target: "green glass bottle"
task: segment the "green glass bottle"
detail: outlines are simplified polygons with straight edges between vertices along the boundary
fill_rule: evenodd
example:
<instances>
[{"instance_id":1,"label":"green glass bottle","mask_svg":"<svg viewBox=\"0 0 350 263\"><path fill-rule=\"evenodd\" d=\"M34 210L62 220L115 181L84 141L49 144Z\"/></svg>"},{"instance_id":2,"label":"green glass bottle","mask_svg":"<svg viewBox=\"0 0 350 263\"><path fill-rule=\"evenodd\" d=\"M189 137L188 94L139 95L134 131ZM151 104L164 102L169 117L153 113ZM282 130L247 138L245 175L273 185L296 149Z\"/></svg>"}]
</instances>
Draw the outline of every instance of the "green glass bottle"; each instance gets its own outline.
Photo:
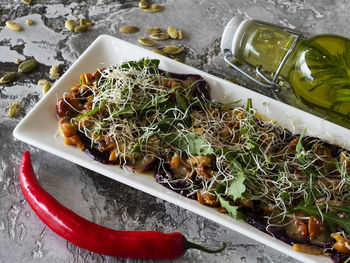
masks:
<instances>
[{"instance_id":1,"label":"green glass bottle","mask_svg":"<svg viewBox=\"0 0 350 263\"><path fill-rule=\"evenodd\" d=\"M225 58L229 54L242 64L247 64L263 72L266 77L266 81L260 84L268 84L277 85L277 77L273 82L273 77L277 72L279 76L289 83L292 90L298 99L307 106L330 116L333 121L335 117L337 122L349 127L350 123L350 40L341 36L333 35L319 35L308 38L299 33L292 30L255 20L245 20L235 17L230 21L226 27L222 38L221 49L225 54Z\"/></svg>"}]
</instances>

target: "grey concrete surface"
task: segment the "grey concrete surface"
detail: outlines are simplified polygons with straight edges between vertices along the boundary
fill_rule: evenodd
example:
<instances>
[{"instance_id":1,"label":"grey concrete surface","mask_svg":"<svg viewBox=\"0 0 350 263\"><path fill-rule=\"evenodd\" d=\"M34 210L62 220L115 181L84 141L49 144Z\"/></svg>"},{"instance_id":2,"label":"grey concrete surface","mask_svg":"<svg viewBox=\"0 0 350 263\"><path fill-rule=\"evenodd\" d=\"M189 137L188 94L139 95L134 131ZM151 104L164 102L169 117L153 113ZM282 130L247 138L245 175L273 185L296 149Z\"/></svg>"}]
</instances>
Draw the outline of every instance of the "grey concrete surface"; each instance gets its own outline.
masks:
<instances>
[{"instance_id":1,"label":"grey concrete surface","mask_svg":"<svg viewBox=\"0 0 350 263\"><path fill-rule=\"evenodd\" d=\"M324 33L334 33L350 37L350 17L347 10L350 10L350 2L345 0L234 0L153 0L166 8L160 13L145 13L138 8L138 1L86 0L75 1L61 0L33 0L31 5L25 5L19 0L0 0L0 75L10 71L17 71L16 58L23 59L35 58L40 64L37 70L29 74L22 74L10 85L0 85L0 262L142 262L144 261L112 258L89 252L72 245L56 235L41 222L25 201L19 187L17 172L21 155L26 149L31 151L35 169L42 185L46 189L64 205L90 220L108 227L123 230L156 230L168 232L180 231L191 240L214 246L223 241L227 243L227 249L219 254L211 255L196 251L190 251L174 262L298 262L275 250L183 209L116 182L14 139L12 135L13 129L19 122L42 97L42 87L37 85L38 80L49 77L48 73L51 65L59 65L61 75L92 42L99 34L108 34L136 44L138 37L145 34L141 31L135 34L124 35L119 32L119 28L124 25L135 25L142 29L148 26L160 26L164 28L171 25L183 30L185 38L180 41L170 40L165 44L180 44L186 51L179 57L187 64L221 77L236 77L242 85L257 89L234 73L225 64L219 47L221 34L224 26L233 15L264 20L315 34ZM80 16L92 19L95 23L86 33L76 34L64 30L65 19L78 19ZM9 105L17 100L23 107L17 117L9 118L7 113ZM17 32L8 30L4 25L9 19L23 25L24 30ZM24 24L26 19L32 19L35 23L30 26Z\"/></svg>"}]
</instances>

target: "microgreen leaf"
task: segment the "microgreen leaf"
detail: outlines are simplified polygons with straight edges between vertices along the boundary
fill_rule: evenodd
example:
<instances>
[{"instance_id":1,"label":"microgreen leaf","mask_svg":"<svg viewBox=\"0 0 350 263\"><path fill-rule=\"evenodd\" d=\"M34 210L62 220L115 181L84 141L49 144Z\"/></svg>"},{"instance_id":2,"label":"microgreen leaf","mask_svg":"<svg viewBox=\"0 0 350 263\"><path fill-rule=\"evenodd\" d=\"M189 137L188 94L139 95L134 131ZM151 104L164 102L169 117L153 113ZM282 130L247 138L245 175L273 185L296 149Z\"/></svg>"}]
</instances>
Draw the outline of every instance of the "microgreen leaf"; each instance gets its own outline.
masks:
<instances>
[{"instance_id":1,"label":"microgreen leaf","mask_svg":"<svg viewBox=\"0 0 350 263\"><path fill-rule=\"evenodd\" d=\"M184 112L187 110L188 106L185 100L179 92L177 89L176 93L176 97L177 107Z\"/></svg>"},{"instance_id":2,"label":"microgreen leaf","mask_svg":"<svg viewBox=\"0 0 350 263\"><path fill-rule=\"evenodd\" d=\"M246 191L246 187L244 184L245 179L244 175L242 171L240 171L237 175L235 179L231 182L229 187L228 190L228 195L233 197L233 199L234 201L242 197L242 194Z\"/></svg>"},{"instance_id":3,"label":"microgreen leaf","mask_svg":"<svg viewBox=\"0 0 350 263\"><path fill-rule=\"evenodd\" d=\"M160 60L156 59L153 59L143 58L138 61L129 61L125 62L120 65L120 68L128 69L129 68L134 68L140 70L141 70L146 67L149 69L150 73L155 73L158 69L158 65L159 67Z\"/></svg>"},{"instance_id":4,"label":"microgreen leaf","mask_svg":"<svg viewBox=\"0 0 350 263\"><path fill-rule=\"evenodd\" d=\"M305 136L307 129L305 129L301 134L299 138L298 142L296 146L296 152L299 153L300 153L303 148L302 144L302 140Z\"/></svg>"},{"instance_id":5,"label":"microgreen leaf","mask_svg":"<svg viewBox=\"0 0 350 263\"><path fill-rule=\"evenodd\" d=\"M166 135L166 136L163 137L163 140L168 143L176 146L182 151L184 151L192 155L206 155L210 154L214 152L212 148L208 142L204 139L200 137L197 137L195 134L191 133L185 134L177 132Z\"/></svg>"},{"instance_id":6,"label":"microgreen leaf","mask_svg":"<svg viewBox=\"0 0 350 263\"><path fill-rule=\"evenodd\" d=\"M238 211L238 206L231 205L229 201L225 200L221 195L221 194L216 193L221 206L235 219L242 219L243 217L243 216L242 212Z\"/></svg>"}]
</instances>

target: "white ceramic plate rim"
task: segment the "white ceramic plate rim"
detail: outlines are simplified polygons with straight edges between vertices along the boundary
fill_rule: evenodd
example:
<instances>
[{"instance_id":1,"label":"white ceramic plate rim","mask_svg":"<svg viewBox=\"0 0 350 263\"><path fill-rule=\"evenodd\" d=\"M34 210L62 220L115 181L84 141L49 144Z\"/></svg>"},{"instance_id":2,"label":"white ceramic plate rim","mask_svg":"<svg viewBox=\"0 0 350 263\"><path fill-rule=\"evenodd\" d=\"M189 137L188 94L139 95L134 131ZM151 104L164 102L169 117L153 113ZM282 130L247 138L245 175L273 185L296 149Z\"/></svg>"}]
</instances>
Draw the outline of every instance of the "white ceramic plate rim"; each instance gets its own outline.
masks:
<instances>
[{"instance_id":1,"label":"white ceramic plate rim","mask_svg":"<svg viewBox=\"0 0 350 263\"><path fill-rule=\"evenodd\" d=\"M175 204L207 218L280 251L297 259L306 262L332 262L329 258L321 256L315 256L296 252L288 245L262 232L240 220L235 220L228 215L218 213L215 209L204 206L197 202L179 195L158 184L153 177L135 173L127 173L116 166L104 165L93 160L75 147L65 145L61 136L57 135L57 119L55 113L55 106L57 98L61 97L63 93L78 82L80 74L87 72L94 72L97 67L113 65L125 60L135 60L144 57L157 58L161 60L160 68L173 72L199 74L211 85L212 95L222 101L232 101L240 98L244 101L248 98L252 98L254 107L261 113L277 121L281 126L298 133L308 127L308 133L344 147L350 147L350 131L344 128L297 109L247 89L186 65L157 54L151 51L107 35L102 35L97 38L57 82L53 87L34 107L16 127L13 134L17 139L82 166L152 195Z\"/></svg>"}]
</instances>

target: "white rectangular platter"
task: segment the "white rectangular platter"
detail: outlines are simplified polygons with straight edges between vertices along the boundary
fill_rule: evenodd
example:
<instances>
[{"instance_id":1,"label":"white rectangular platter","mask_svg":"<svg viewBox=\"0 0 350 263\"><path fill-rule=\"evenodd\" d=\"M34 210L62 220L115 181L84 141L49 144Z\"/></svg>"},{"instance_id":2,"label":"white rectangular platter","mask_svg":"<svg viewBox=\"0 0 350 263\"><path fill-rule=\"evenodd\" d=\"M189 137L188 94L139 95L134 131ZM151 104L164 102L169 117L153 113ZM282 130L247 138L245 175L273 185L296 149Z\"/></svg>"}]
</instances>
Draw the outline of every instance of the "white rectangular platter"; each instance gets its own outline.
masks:
<instances>
[{"instance_id":1,"label":"white rectangular platter","mask_svg":"<svg viewBox=\"0 0 350 263\"><path fill-rule=\"evenodd\" d=\"M16 138L34 146L63 158L113 179L182 207L216 222L274 248L299 260L306 262L329 263L331 259L321 256L314 256L293 251L292 247L260 231L241 220L235 220L227 214L218 213L216 209L204 206L198 202L184 197L158 184L153 177L135 173L127 173L117 166L105 165L95 161L77 148L65 145L61 136L57 136L58 121L55 112L56 100L66 91L78 83L80 74L94 71L98 68L114 65L127 60L137 60L144 57L161 59L160 68L171 72L201 75L210 84L212 97L222 102L226 102L241 99L244 103L248 98L252 98L254 108L264 115L278 122L280 126L288 129L294 133L301 133L306 127L309 134L326 140L337 145L350 148L350 131L344 128L302 111L262 95L209 74L137 46L107 35L101 35L91 45L58 81L50 91L41 99L24 119L18 124L13 133Z\"/></svg>"}]
</instances>

